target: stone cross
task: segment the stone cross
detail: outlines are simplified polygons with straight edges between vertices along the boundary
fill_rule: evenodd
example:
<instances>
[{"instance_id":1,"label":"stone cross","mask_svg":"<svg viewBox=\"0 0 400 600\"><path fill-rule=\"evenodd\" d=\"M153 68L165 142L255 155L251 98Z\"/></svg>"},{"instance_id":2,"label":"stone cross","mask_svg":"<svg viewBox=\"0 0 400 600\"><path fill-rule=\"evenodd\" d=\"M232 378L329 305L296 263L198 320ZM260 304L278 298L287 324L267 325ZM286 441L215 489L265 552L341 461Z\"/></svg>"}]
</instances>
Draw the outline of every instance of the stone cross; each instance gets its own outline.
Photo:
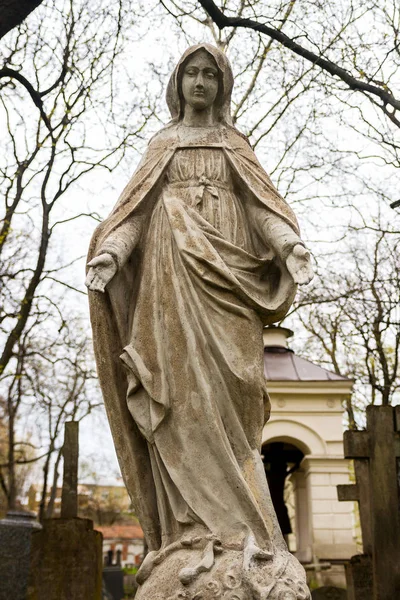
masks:
<instances>
[{"instance_id":1,"label":"stone cross","mask_svg":"<svg viewBox=\"0 0 400 600\"><path fill-rule=\"evenodd\" d=\"M356 483L347 485L337 485L338 501L358 501L360 520L362 536L363 550L366 555L372 555L371 522L370 482L369 481L369 459L359 458L354 462L354 467ZM352 432L348 430L345 434L345 448L348 448L348 443L346 440Z\"/></svg>"},{"instance_id":2,"label":"stone cross","mask_svg":"<svg viewBox=\"0 0 400 600\"><path fill-rule=\"evenodd\" d=\"M304 566L305 570L309 572L311 571L314 573L316 581L319 587L323 585L322 571L330 569L332 565L330 562L321 562L318 557L314 554L312 563L308 563Z\"/></svg>"},{"instance_id":3,"label":"stone cross","mask_svg":"<svg viewBox=\"0 0 400 600\"><path fill-rule=\"evenodd\" d=\"M61 518L73 518L77 517L78 511L78 494L77 490L78 484L78 469L79 447L79 423L75 421L65 422L65 429L63 451L64 464L63 485L62 491Z\"/></svg>"},{"instance_id":4,"label":"stone cross","mask_svg":"<svg viewBox=\"0 0 400 600\"><path fill-rule=\"evenodd\" d=\"M102 600L102 536L100 532L93 530L93 522L88 519L77 518L78 506L78 443L79 423L74 421L65 423L65 433L63 449L64 463L64 471L62 495L61 518L45 520L42 531L32 535L32 546L30 576L26 600Z\"/></svg>"},{"instance_id":5,"label":"stone cross","mask_svg":"<svg viewBox=\"0 0 400 600\"><path fill-rule=\"evenodd\" d=\"M373 578L373 600L392 600L400 597L400 515L399 492L400 426L400 406L368 406L367 411L367 431L346 431L344 437L344 450L346 458L355 460L356 485L338 486L338 499L344 501L355 500L359 502L364 553L372 556Z\"/></svg>"}]
</instances>

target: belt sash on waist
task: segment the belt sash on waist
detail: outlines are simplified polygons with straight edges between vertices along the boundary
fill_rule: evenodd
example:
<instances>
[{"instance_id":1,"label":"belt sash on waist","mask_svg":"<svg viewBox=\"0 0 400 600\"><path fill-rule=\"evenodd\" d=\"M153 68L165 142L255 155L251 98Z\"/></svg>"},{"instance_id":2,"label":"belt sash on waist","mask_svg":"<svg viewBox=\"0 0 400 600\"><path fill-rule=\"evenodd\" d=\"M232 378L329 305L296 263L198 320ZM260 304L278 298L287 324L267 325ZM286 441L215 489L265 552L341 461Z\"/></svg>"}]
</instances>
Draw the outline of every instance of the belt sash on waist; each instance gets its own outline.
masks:
<instances>
[{"instance_id":1,"label":"belt sash on waist","mask_svg":"<svg viewBox=\"0 0 400 600\"><path fill-rule=\"evenodd\" d=\"M211 180L202 177L198 179L193 179L182 181L169 181L168 184L169 187L177 188L181 188L196 187L224 189L225 190L232 191L232 186L227 182L219 181L215 180Z\"/></svg>"}]
</instances>

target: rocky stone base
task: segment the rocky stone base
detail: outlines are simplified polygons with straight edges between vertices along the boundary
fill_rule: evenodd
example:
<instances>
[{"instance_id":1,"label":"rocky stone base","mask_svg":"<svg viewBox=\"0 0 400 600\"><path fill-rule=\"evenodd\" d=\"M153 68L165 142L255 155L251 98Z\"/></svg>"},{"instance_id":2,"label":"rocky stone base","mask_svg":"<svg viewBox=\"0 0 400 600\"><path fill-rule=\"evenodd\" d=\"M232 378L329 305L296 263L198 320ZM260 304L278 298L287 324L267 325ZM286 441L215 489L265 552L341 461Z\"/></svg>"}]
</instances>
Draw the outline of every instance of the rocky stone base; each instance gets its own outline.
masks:
<instances>
[{"instance_id":1,"label":"rocky stone base","mask_svg":"<svg viewBox=\"0 0 400 600\"><path fill-rule=\"evenodd\" d=\"M138 574L138 583L141 582L135 600L290 600L310 600L311 596L305 581L305 572L299 562L287 551L282 551L272 556L259 557L250 555L246 549L241 551L224 549L215 542L209 542L204 545L200 543L198 549L194 543L188 548L179 547L157 553L150 553Z\"/></svg>"}]
</instances>

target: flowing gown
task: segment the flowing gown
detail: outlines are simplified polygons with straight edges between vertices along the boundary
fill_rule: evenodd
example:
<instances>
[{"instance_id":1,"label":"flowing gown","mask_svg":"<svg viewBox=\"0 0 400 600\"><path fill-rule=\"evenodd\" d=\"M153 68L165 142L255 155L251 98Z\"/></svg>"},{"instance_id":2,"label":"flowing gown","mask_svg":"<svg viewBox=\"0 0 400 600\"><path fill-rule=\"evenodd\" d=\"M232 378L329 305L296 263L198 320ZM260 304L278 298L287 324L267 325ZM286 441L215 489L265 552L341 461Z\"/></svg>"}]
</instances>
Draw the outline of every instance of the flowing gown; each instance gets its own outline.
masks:
<instances>
[{"instance_id":1,"label":"flowing gown","mask_svg":"<svg viewBox=\"0 0 400 600\"><path fill-rule=\"evenodd\" d=\"M245 203L225 155L220 148L195 147L178 149L169 165L151 216L143 245L138 298L131 326L131 337L121 356L128 373L128 408L148 444L164 547L189 533L216 535L226 547L242 548L245 537L252 533L260 547L266 548L277 530L259 450L264 419L264 403L267 398L263 373L262 324L257 307L262 301L266 283L263 279L263 269L274 255L265 243L261 248L259 238L266 211Z\"/></svg>"}]
</instances>

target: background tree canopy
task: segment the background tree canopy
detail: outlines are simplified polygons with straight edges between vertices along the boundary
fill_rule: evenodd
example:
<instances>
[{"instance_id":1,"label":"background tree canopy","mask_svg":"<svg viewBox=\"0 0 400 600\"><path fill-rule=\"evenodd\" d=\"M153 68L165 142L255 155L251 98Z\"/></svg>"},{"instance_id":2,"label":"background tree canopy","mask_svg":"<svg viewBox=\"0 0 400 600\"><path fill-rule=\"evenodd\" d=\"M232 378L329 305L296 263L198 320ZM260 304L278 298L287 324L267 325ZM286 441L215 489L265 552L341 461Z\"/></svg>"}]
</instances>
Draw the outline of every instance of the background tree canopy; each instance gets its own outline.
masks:
<instances>
[{"instance_id":1,"label":"background tree canopy","mask_svg":"<svg viewBox=\"0 0 400 600\"><path fill-rule=\"evenodd\" d=\"M302 289L285 324L296 330L294 349L338 373L356 378L356 391L346 406L349 425L362 427L365 404L398 402L399 374L399 214L389 207L399 199L400 8L396 0L288 0L227 0L223 2L166 0L110 2L74 0L15 3L9 0L1 19L0 116L2 127L0 173L2 223L0 233L0 425L6 432L6 443L0 446L0 487L10 506L14 506L24 485L24 474L33 468L43 470L42 516L51 512L45 491L57 484L63 421L87 416L100 404L91 352L83 275L84 255L96 222L106 216L130 175L149 137L169 119L163 95L172 66L186 46L203 41L214 43L228 53L236 77L233 112L236 125L248 138L280 191L297 212L304 236L314 256L317 275L310 287Z\"/></svg>"}]
</instances>

